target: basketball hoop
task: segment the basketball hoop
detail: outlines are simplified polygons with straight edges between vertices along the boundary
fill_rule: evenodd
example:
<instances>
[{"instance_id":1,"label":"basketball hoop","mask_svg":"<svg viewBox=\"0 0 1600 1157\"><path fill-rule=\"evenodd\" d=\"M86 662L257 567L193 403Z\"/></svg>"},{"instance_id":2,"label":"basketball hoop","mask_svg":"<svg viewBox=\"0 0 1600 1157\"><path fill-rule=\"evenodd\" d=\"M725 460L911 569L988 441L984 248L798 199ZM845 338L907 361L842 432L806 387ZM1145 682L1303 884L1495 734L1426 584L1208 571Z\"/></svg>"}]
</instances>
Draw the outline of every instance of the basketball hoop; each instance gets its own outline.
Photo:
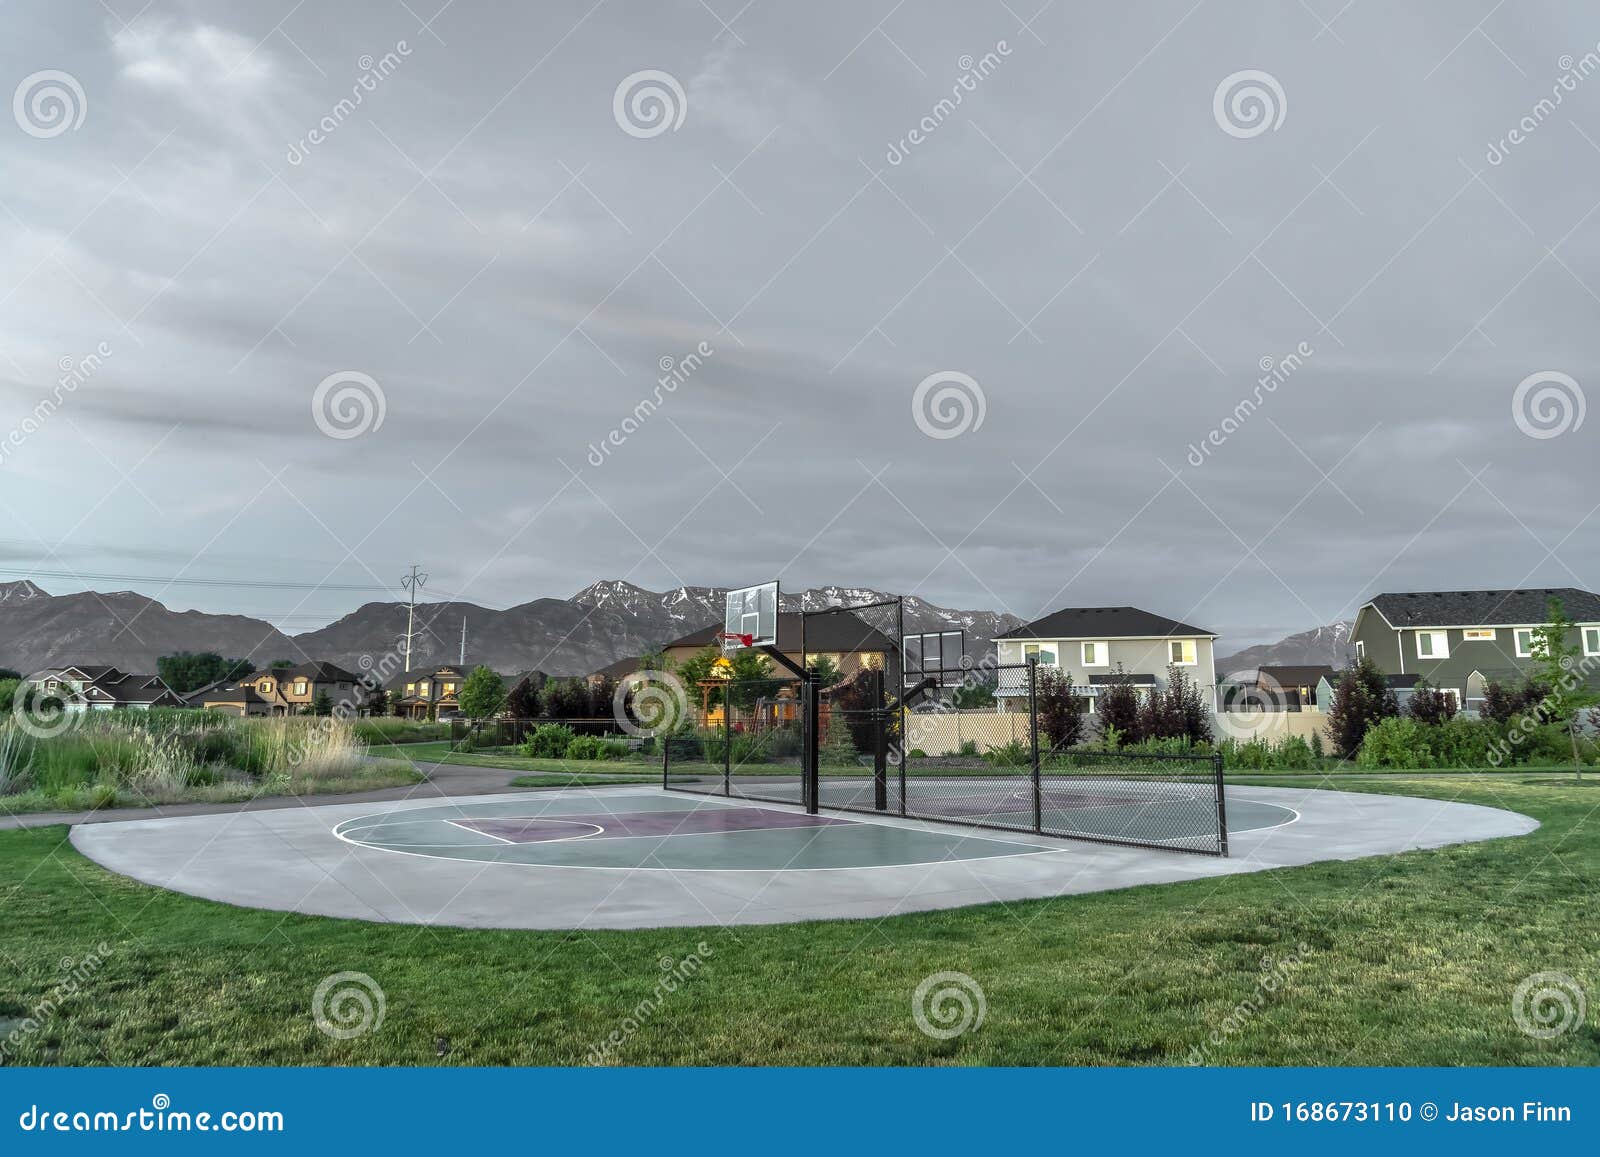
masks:
<instances>
[{"instance_id":1,"label":"basketball hoop","mask_svg":"<svg viewBox=\"0 0 1600 1157\"><path fill-rule=\"evenodd\" d=\"M754 645L754 634L723 631L718 633L718 638L727 650L731 645L736 644L741 647L748 648Z\"/></svg>"}]
</instances>

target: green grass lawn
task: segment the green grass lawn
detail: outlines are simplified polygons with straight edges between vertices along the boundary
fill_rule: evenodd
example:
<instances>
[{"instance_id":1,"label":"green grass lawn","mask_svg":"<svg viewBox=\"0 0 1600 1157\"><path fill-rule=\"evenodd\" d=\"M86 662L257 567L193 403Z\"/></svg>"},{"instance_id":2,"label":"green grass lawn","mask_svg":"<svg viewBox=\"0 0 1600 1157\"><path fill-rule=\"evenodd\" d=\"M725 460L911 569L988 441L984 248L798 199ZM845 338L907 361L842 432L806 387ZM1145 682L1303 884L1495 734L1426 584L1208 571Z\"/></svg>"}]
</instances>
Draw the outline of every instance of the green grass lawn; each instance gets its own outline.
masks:
<instances>
[{"instance_id":1,"label":"green grass lawn","mask_svg":"<svg viewBox=\"0 0 1600 1157\"><path fill-rule=\"evenodd\" d=\"M452 752L448 742L424 742L373 748L373 753L387 757L408 759L414 762L441 763L533 772L618 776L660 778L659 758L640 757L621 760L590 761L584 760L534 759L516 754L516 748L503 748L471 753Z\"/></svg>"},{"instance_id":2,"label":"green grass lawn","mask_svg":"<svg viewBox=\"0 0 1600 1157\"><path fill-rule=\"evenodd\" d=\"M44 1000L60 1007L12 1049L12 1064L557 1064L577 1061L632 1016L642 1022L612 1057L625 1064L1183 1064L1202 1046L1209 1063L1429 1065L1600 1064L1600 936L1596 936L1600 796L1571 784L1389 776L1349 786L1354 790L1429 795L1512 808L1540 818L1544 827L1526 837L1378 858L1095 894L867 921L723 929L559 933L493 932L371 924L239 909L168 893L107 873L73 852L61 827L0 833L0 940L7 966L0 975L0 1039ZM1567 973L1588 987L1591 1023L1549 1041L1524 1036L1511 1018L1512 991L1525 976L1546 970ZM912 993L923 978L940 971L965 972L983 988L988 1012L982 1027L946 1042L922 1035L911 1018ZM387 995L381 1028L351 1040L332 1040L313 1027L311 995L323 977L345 970L368 973ZM656 1005L662 960L680 961L704 942L703 967ZM81 961L103 944L105 961L70 995L61 991L63 961Z\"/></svg>"}]
</instances>

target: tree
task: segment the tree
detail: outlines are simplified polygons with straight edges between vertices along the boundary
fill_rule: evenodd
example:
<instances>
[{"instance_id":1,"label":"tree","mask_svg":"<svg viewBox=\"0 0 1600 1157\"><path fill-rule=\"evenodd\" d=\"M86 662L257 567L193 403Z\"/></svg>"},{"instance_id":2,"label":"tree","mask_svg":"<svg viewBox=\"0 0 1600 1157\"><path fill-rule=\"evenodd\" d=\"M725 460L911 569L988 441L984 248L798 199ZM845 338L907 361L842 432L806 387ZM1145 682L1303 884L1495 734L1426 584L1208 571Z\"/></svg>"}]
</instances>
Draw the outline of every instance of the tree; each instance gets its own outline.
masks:
<instances>
[{"instance_id":1,"label":"tree","mask_svg":"<svg viewBox=\"0 0 1600 1157\"><path fill-rule=\"evenodd\" d=\"M269 665L269 669L275 671L292 668L296 665L293 660L280 658L272 661Z\"/></svg>"},{"instance_id":2,"label":"tree","mask_svg":"<svg viewBox=\"0 0 1600 1157\"><path fill-rule=\"evenodd\" d=\"M1185 738L1191 745L1208 744L1213 740L1211 728L1212 708L1198 683L1174 664L1168 667L1166 695L1168 703L1166 715L1171 722L1174 737Z\"/></svg>"},{"instance_id":3,"label":"tree","mask_svg":"<svg viewBox=\"0 0 1600 1157\"><path fill-rule=\"evenodd\" d=\"M1425 678L1419 678L1410 701L1407 705L1407 713L1419 723L1437 726L1449 721L1457 714L1457 707L1454 698L1432 685Z\"/></svg>"},{"instance_id":4,"label":"tree","mask_svg":"<svg viewBox=\"0 0 1600 1157\"><path fill-rule=\"evenodd\" d=\"M1096 701L1099 717L1102 739L1113 740L1120 746L1143 738L1139 733L1141 710L1140 697L1136 686L1120 663L1108 679Z\"/></svg>"},{"instance_id":5,"label":"tree","mask_svg":"<svg viewBox=\"0 0 1600 1157\"><path fill-rule=\"evenodd\" d=\"M175 693L183 694L213 683L238 679L254 670L254 663L247 658L225 659L218 653L209 651L200 653L182 652L157 658L157 674Z\"/></svg>"},{"instance_id":6,"label":"tree","mask_svg":"<svg viewBox=\"0 0 1600 1157\"><path fill-rule=\"evenodd\" d=\"M380 684L374 684L368 690L363 707L364 713L371 717L380 717L388 714L389 698L387 690Z\"/></svg>"},{"instance_id":7,"label":"tree","mask_svg":"<svg viewBox=\"0 0 1600 1157\"><path fill-rule=\"evenodd\" d=\"M1583 649L1578 643L1568 644L1568 636L1577 634L1574 623L1566 616L1561 600L1552 598L1547 605L1547 622L1533 631L1532 645L1533 667L1532 680L1550 688L1538 708L1539 716L1561 726L1568 733L1576 777L1582 779L1582 764L1578 734L1583 710L1600 702L1592 684L1586 682Z\"/></svg>"},{"instance_id":8,"label":"tree","mask_svg":"<svg viewBox=\"0 0 1600 1157\"><path fill-rule=\"evenodd\" d=\"M0 681L15 680L20 680L23 674L15 669L0 667Z\"/></svg>"},{"instance_id":9,"label":"tree","mask_svg":"<svg viewBox=\"0 0 1600 1157\"><path fill-rule=\"evenodd\" d=\"M486 666L479 664L465 679L458 694L458 703L463 714L476 721L491 717L500 711L506 701L506 690L501 676Z\"/></svg>"},{"instance_id":10,"label":"tree","mask_svg":"<svg viewBox=\"0 0 1600 1157\"><path fill-rule=\"evenodd\" d=\"M858 763L857 748L844 712L839 710L830 710L823 740L818 753L818 761L820 765L834 767L848 767Z\"/></svg>"},{"instance_id":11,"label":"tree","mask_svg":"<svg viewBox=\"0 0 1600 1157\"><path fill-rule=\"evenodd\" d=\"M843 676L837 664L827 656L817 656L812 659L811 667L817 676L821 688L828 689L838 684Z\"/></svg>"},{"instance_id":12,"label":"tree","mask_svg":"<svg viewBox=\"0 0 1600 1157\"><path fill-rule=\"evenodd\" d=\"M554 679L546 686L543 698L546 715L555 718L585 718L589 712L589 688L586 680L575 678Z\"/></svg>"},{"instance_id":13,"label":"tree","mask_svg":"<svg viewBox=\"0 0 1600 1157\"><path fill-rule=\"evenodd\" d=\"M992 708L997 704L994 686L989 683L963 682L960 686L956 687L950 697L951 705L958 710L970 710Z\"/></svg>"},{"instance_id":14,"label":"tree","mask_svg":"<svg viewBox=\"0 0 1600 1157\"><path fill-rule=\"evenodd\" d=\"M524 676L509 689L506 696L506 709L512 717L522 719L538 718L540 711L540 696L532 676Z\"/></svg>"},{"instance_id":15,"label":"tree","mask_svg":"<svg viewBox=\"0 0 1600 1157\"><path fill-rule=\"evenodd\" d=\"M1383 673L1369 657L1362 657L1341 675L1329 713L1329 731L1340 758L1353 759L1358 752L1368 730L1381 719L1399 716L1399 708L1396 696Z\"/></svg>"},{"instance_id":16,"label":"tree","mask_svg":"<svg viewBox=\"0 0 1600 1157\"><path fill-rule=\"evenodd\" d=\"M311 714L321 717L330 716L333 712L333 702L330 695L325 688L315 694L311 708Z\"/></svg>"},{"instance_id":17,"label":"tree","mask_svg":"<svg viewBox=\"0 0 1600 1157\"><path fill-rule=\"evenodd\" d=\"M0 679L0 716L9 715L12 711L17 690L20 685L20 678L9 677Z\"/></svg>"},{"instance_id":18,"label":"tree","mask_svg":"<svg viewBox=\"0 0 1600 1157\"><path fill-rule=\"evenodd\" d=\"M1070 673L1051 668L1038 668L1035 692L1036 715L1040 736L1049 752L1054 752L1075 746L1082 741L1085 729L1084 722L1085 699L1077 694Z\"/></svg>"}]
</instances>

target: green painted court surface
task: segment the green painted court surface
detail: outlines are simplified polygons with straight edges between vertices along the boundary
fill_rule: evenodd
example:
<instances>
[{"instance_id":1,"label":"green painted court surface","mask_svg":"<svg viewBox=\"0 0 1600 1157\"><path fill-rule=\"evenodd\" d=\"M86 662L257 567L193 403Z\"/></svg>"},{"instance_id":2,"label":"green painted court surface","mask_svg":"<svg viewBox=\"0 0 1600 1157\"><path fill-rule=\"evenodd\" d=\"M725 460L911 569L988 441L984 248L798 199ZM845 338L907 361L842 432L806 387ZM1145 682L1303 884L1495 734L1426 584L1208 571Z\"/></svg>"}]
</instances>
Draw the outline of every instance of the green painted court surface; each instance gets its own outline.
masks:
<instances>
[{"instance_id":1,"label":"green painted court surface","mask_svg":"<svg viewBox=\"0 0 1600 1157\"><path fill-rule=\"evenodd\" d=\"M1013 857L1060 850L1061 844L951 826L948 830L924 830L835 813L812 816L738 800L707 800L657 792L635 794L570 796L398 809L345 820L332 831L347 843L404 855L505 864L639 870L767 871L885 867ZM1241 801L1230 806L1229 827L1234 831L1275 826L1295 819L1293 811L1273 805Z\"/></svg>"}]
</instances>

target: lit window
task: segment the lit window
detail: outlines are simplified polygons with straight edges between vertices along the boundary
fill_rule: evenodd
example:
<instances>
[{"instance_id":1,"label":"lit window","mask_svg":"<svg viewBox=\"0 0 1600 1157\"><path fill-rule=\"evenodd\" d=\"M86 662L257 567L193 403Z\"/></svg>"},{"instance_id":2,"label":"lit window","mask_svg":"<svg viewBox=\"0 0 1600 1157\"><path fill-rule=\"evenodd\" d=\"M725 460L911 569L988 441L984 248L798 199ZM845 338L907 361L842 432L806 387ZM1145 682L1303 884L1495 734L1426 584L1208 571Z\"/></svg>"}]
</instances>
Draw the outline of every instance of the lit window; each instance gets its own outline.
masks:
<instances>
[{"instance_id":1,"label":"lit window","mask_svg":"<svg viewBox=\"0 0 1600 1157\"><path fill-rule=\"evenodd\" d=\"M1443 631L1419 631L1416 636L1417 654L1419 658L1439 659L1448 657L1447 633Z\"/></svg>"},{"instance_id":2,"label":"lit window","mask_svg":"<svg viewBox=\"0 0 1600 1157\"><path fill-rule=\"evenodd\" d=\"M1093 666L1104 666L1108 664L1108 644L1102 641L1096 642L1085 642L1081 643L1082 665L1086 667Z\"/></svg>"},{"instance_id":3,"label":"lit window","mask_svg":"<svg viewBox=\"0 0 1600 1157\"><path fill-rule=\"evenodd\" d=\"M421 695L426 698L429 694L429 690L430 686L429 681L422 681L419 685Z\"/></svg>"},{"instance_id":4,"label":"lit window","mask_svg":"<svg viewBox=\"0 0 1600 1157\"><path fill-rule=\"evenodd\" d=\"M1496 629L1468 629L1463 631L1463 639L1467 641L1492 641L1496 639Z\"/></svg>"},{"instance_id":5,"label":"lit window","mask_svg":"<svg viewBox=\"0 0 1600 1157\"><path fill-rule=\"evenodd\" d=\"M416 684L414 682L406 684L406 696L414 696L416 692Z\"/></svg>"},{"instance_id":6,"label":"lit window","mask_svg":"<svg viewBox=\"0 0 1600 1157\"><path fill-rule=\"evenodd\" d=\"M304 680L297 680L294 685L294 693L298 695L303 695L306 693L307 685Z\"/></svg>"},{"instance_id":7,"label":"lit window","mask_svg":"<svg viewBox=\"0 0 1600 1157\"><path fill-rule=\"evenodd\" d=\"M1169 647L1170 662L1175 665L1197 665L1196 646L1194 640L1169 640Z\"/></svg>"},{"instance_id":8,"label":"lit window","mask_svg":"<svg viewBox=\"0 0 1600 1157\"><path fill-rule=\"evenodd\" d=\"M1534 640L1534 631L1530 628L1519 628L1514 630L1514 643L1516 656L1526 658L1533 656Z\"/></svg>"},{"instance_id":9,"label":"lit window","mask_svg":"<svg viewBox=\"0 0 1600 1157\"><path fill-rule=\"evenodd\" d=\"M454 682L445 682L442 687L442 695L450 695L455 693L456 685Z\"/></svg>"}]
</instances>

